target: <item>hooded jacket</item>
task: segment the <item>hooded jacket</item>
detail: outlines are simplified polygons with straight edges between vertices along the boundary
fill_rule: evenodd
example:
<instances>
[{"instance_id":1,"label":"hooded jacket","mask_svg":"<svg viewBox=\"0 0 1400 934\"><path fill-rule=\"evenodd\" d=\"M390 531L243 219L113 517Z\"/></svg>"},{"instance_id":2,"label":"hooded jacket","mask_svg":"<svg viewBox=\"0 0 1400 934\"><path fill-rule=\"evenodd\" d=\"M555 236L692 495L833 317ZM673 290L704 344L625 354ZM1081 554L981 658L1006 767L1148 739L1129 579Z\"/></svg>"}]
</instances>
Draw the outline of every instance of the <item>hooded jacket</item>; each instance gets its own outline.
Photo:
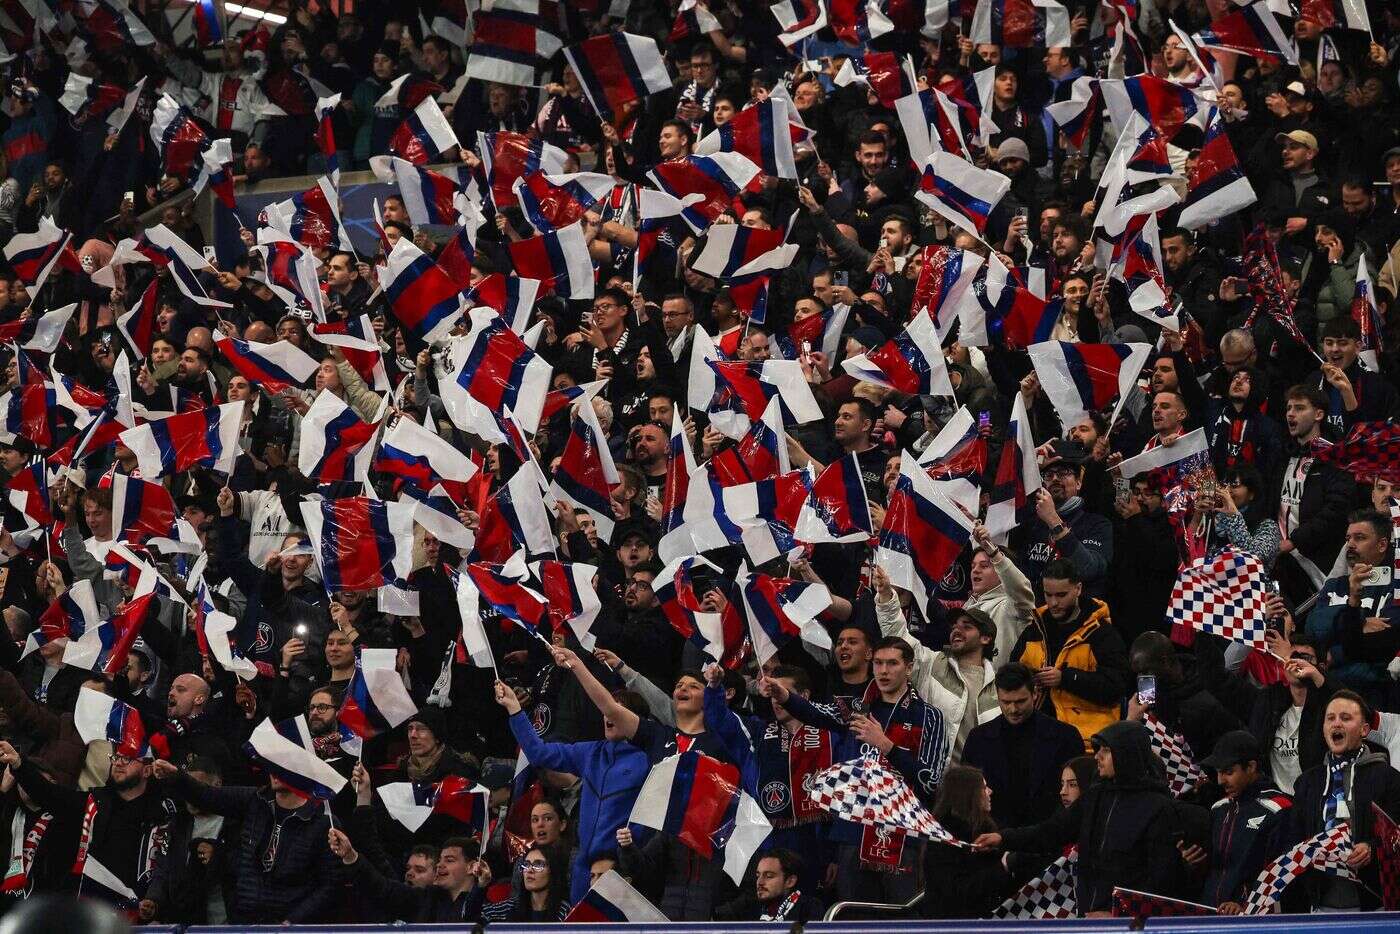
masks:
<instances>
[{"instance_id":1,"label":"hooded jacket","mask_svg":"<svg viewBox=\"0 0 1400 934\"><path fill-rule=\"evenodd\" d=\"M1284 437L1276 420L1264 414L1270 388L1270 380L1259 370L1253 366L1243 368L1250 378L1250 393L1239 410L1226 398L1210 401L1210 413L1205 423L1211 457L1217 472L1224 474L1241 464L1253 464L1264 477L1272 475L1278 468L1283 456ZM1228 382L1224 388L1228 394Z\"/></svg>"},{"instance_id":2,"label":"hooded jacket","mask_svg":"<svg viewBox=\"0 0 1400 934\"><path fill-rule=\"evenodd\" d=\"M1175 897L1189 897L1194 892L1176 844L1180 841L1205 843L1207 816L1203 809L1174 801L1167 790L1163 766L1151 748L1148 729L1136 722L1125 721L1109 725L1094 735L1095 742L1113 751L1114 778L1100 780L1071 805L1038 825L1001 831L1004 848L1011 850L1053 852L1076 842L1079 848L1076 897L1079 914L1110 909L1115 885Z\"/></svg>"},{"instance_id":3,"label":"hooded jacket","mask_svg":"<svg viewBox=\"0 0 1400 934\"><path fill-rule=\"evenodd\" d=\"M1235 799L1223 798L1214 803L1211 812L1211 864L1200 902L1216 906L1228 901L1243 903L1264 867L1284 849L1282 842L1292 803L1291 799L1280 791L1266 778L1261 778Z\"/></svg>"}]
</instances>

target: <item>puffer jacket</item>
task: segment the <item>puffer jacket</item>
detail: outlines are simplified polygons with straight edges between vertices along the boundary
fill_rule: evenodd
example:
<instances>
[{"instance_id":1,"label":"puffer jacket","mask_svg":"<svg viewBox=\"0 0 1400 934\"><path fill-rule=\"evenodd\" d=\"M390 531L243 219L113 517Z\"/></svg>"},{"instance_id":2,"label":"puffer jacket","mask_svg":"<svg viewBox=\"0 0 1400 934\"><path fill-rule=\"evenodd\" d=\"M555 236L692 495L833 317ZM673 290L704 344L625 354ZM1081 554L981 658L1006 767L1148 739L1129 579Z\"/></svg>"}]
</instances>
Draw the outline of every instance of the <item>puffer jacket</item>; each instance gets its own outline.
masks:
<instances>
[{"instance_id":1,"label":"puffer jacket","mask_svg":"<svg viewBox=\"0 0 1400 934\"><path fill-rule=\"evenodd\" d=\"M1012 851L1054 852L1070 844L1078 844L1076 902L1080 915L1111 908L1113 889L1118 886L1186 899L1196 894L1176 843L1205 844L1209 819L1203 808L1176 802L1167 790L1164 769L1151 747L1148 729L1136 722L1126 721L1112 724L1096 734L1093 739L1112 750L1115 775L1092 786L1076 802L1038 825L1001 831L1003 846Z\"/></svg>"},{"instance_id":2,"label":"puffer jacket","mask_svg":"<svg viewBox=\"0 0 1400 934\"><path fill-rule=\"evenodd\" d=\"M1120 704L1127 691L1129 671L1126 649L1110 619L1107 605L1097 599L1088 601L1089 612L1085 615L1083 602L1071 632L1048 617L1047 607L1037 608L1032 626L1026 628L1011 657L1033 669L1052 666L1063 671L1062 682L1049 692L1050 705L1056 718L1078 729L1088 751L1091 737L1120 718Z\"/></svg>"}]
</instances>

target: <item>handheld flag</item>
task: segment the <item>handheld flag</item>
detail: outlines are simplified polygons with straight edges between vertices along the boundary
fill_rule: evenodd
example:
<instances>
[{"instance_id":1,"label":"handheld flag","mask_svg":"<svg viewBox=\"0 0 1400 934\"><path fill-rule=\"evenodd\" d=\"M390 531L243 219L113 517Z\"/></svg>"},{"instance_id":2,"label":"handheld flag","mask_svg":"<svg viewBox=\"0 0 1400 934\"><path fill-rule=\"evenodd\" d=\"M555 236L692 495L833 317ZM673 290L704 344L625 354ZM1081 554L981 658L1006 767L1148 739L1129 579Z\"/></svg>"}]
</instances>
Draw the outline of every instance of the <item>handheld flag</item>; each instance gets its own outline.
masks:
<instances>
[{"instance_id":1,"label":"handheld flag","mask_svg":"<svg viewBox=\"0 0 1400 934\"><path fill-rule=\"evenodd\" d=\"M102 692L83 687L79 692L73 715L73 725L84 744L104 739L112 744L113 753L135 759L150 757L151 751L140 715L135 708Z\"/></svg>"},{"instance_id":2,"label":"handheld flag","mask_svg":"<svg viewBox=\"0 0 1400 934\"><path fill-rule=\"evenodd\" d=\"M224 474L230 474L240 450L238 445L244 402L240 401L171 416L123 431L119 437L121 442L136 455L138 468L145 479L153 479L202 466Z\"/></svg>"},{"instance_id":3,"label":"handheld flag","mask_svg":"<svg viewBox=\"0 0 1400 934\"><path fill-rule=\"evenodd\" d=\"M670 923L666 916L614 870L610 869L595 881L584 896L572 908L564 919L564 923L587 923L591 924L614 923L646 924L665 926Z\"/></svg>"},{"instance_id":4,"label":"handheld flag","mask_svg":"<svg viewBox=\"0 0 1400 934\"><path fill-rule=\"evenodd\" d=\"M1094 344L1049 341L1029 346L1028 351L1036 376L1060 419L1063 430L1068 431L1088 417L1090 412L1102 411L1117 398L1110 425L1133 388L1152 348L1149 344Z\"/></svg>"},{"instance_id":5,"label":"handheld flag","mask_svg":"<svg viewBox=\"0 0 1400 934\"><path fill-rule=\"evenodd\" d=\"M394 664L396 652L392 649L382 650L359 648L356 654L355 668L347 687L337 717L340 724L362 739L369 739L395 728L417 712L417 708ZM383 652L385 657L374 657Z\"/></svg>"},{"instance_id":6,"label":"handheld flag","mask_svg":"<svg viewBox=\"0 0 1400 934\"><path fill-rule=\"evenodd\" d=\"M411 504L352 497L300 502L301 512L326 589L332 593L344 590L373 590L407 579L411 564L414 508Z\"/></svg>"},{"instance_id":7,"label":"handheld flag","mask_svg":"<svg viewBox=\"0 0 1400 934\"><path fill-rule=\"evenodd\" d=\"M316 755L305 717L300 715L293 719L277 722L267 718L253 730L245 746L245 752L274 776L303 798L332 799L348 781Z\"/></svg>"},{"instance_id":8,"label":"handheld flag","mask_svg":"<svg viewBox=\"0 0 1400 934\"><path fill-rule=\"evenodd\" d=\"M577 406L571 423L570 432L549 489L550 500L563 500L573 507L586 510L594 519L600 541L611 542L615 519L611 504L611 492L620 484L620 476L614 464L611 451L592 404L585 403Z\"/></svg>"},{"instance_id":9,"label":"handheld flag","mask_svg":"<svg viewBox=\"0 0 1400 934\"><path fill-rule=\"evenodd\" d=\"M783 646L795 638L830 652L831 638L817 618L831 606L831 596L825 585L769 576L765 574L750 574L745 566L741 565L736 580L749 625L749 635L760 665L765 663Z\"/></svg>"},{"instance_id":10,"label":"handheld flag","mask_svg":"<svg viewBox=\"0 0 1400 934\"><path fill-rule=\"evenodd\" d=\"M612 123L618 118L624 105L671 88L672 80L655 39L615 31L592 37L579 44L565 48L563 54L573 69L589 101L601 119Z\"/></svg>"},{"instance_id":11,"label":"handheld flag","mask_svg":"<svg viewBox=\"0 0 1400 934\"><path fill-rule=\"evenodd\" d=\"M978 237L984 232L991 213L1010 188L1010 179L998 172L980 169L958 156L945 151L938 151L924 168L917 197L951 223Z\"/></svg>"},{"instance_id":12,"label":"handheld flag","mask_svg":"<svg viewBox=\"0 0 1400 934\"><path fill-rule=\"evenodd\" d=\"M879 537L875 563L885 568L893 584L910 591L921 609L925 613L939 582L971 538L972 520L937 488L934 481L909 453L904 452L900 473L890 497Z\"/></svg>"},{"instance_id":13,"label":"handheld flag","mask_svg":"<svg viewBox=\"0 0 1400 934\"><path fill-rule=\"evenodd\" d=\"M1267 652L1269 647L1265 637L1268 628L1265 607L1267 594L1265 570L1261 561L1252 554L1228 547L1213 555L1198 559L1181 571L1172 592L1167 609L1167 620L1174 625L1184 625L1196 631L1216 635Z\"/></svg>"},{"instance_id":14,"label":"handheld flag","mask_svg":"<svg viewBox=\"0 0 1400 934\"><path fill-rule=\"evenodd\" d=\"M489 815L489 789L478 784L472 785L463 777L450 774L437 783L398 782L383 785L376 789L387 813L412 833L416 833L429 818L436 814L444 815L472 828L468 835L485 841Z\"/></svg>"}]
</instances>

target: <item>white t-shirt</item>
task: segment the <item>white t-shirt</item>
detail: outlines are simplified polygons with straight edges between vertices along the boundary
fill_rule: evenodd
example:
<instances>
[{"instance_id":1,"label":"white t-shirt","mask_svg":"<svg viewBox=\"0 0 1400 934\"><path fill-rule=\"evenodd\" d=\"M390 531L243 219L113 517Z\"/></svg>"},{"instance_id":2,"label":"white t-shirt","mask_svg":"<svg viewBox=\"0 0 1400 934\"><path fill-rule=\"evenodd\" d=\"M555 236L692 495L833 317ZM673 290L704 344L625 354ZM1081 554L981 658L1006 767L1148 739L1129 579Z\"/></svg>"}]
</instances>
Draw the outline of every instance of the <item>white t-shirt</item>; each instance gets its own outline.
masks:
<instances>
[{"instance_id":1,"label":"white t-shirt","mask_svg":"<svg viewBox=\"0 0 1400 934\"><path fill-rule=\"evenodd\" d=\"M1301 706L1291 706L1285 712L1276 730L1270 755L1270 768L1277 787L1288 794L1292 794L1296 782L1301 774L1298 745L1302 710Z\"/></svg>"}]
</instances>

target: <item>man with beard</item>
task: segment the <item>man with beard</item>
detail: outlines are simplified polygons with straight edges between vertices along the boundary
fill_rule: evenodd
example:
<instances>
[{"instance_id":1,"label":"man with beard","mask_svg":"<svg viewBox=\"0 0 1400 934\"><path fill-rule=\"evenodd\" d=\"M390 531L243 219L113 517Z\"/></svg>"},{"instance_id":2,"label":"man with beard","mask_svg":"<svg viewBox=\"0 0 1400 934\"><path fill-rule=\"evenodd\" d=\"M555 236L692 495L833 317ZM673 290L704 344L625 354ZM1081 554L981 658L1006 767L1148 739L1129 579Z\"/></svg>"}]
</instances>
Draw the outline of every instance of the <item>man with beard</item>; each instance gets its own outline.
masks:
<instances>
[{"instance_id":1,"label":"man with beard","mask_svg":"<svg viewBox=\"0 0 1400 934\"><path fill-rule=\"evenodd\" d=\"M887 572L877 565L872 573L876 594L876 616L884 636L901 638L912 647L915 656L912 680L921 697L938 708L955 728L951 762L959 764L967 736L975 726L996 716L998 711L994 683L995 671L991 659L995 657L996 625L984 611L966 608L952 612L949 624L948 644L943 651L933 651L912 636Z\"/></svg>"},{"instance_id":2,"label":"man with beard","mask_svg":"<svg viewBox=\"0 0 1400 934\"><path fill-rule=\"evenodd\" d=\"M220 774L226 777L236 774L241 777L243 773L241 757L235 757L223 734L226 725L216 716L212 716L210 707L211 695L210 686L199 676L192 673L186 673L176 677L171 684L167 698L166 725L159 735L164 736L169 748L168 759L185 767L194 756L208 758L217 764Z\"/></svg>"},{"instance_id":3,"label":"man with beard","mask_svg":"<svg viewBox=\"0 0 1400 934\"><path fill-rule=\"evenodd\" d=\"M1321 590L1316 606L1306 619L1305 631L1325 650L1330 650L1331 660L1329 675L1344 686L1357 691L1378 703L1385 699L1391 679L1385 667L1393 655L1378 659L1373 650L1356 656L1360 634L1382 633L1400 624L1400 611L1392 597L1392 524L1389 517L1371 509L1360 509L1349 514L1344 547L1347 573L1328 580Z\"/></svg>"},{"instance_id":4,"label":"man with beard","mask_svg":"<svg viewBox=\"0 0 1400 934\"><path fill-rule=\"evenodd\" d=\"M1141 634L1131 644L1129 655L1131 671L1138 676L1149 675L1156 678L1157 700L1149 707L1143 707L1136 692L1129 697L1128 719L1140 719L1149 711L1171 732L1181 735L1197 758L1205 757L1213 751L1219 738L1231 730L1242 729L1243 724L1210 690L1193 656L1177 652L1169 638L1161 632L1149 631Z\"/></svg>"},{"instance_id":5,"label":"man with beard","mask_svg":"<svg viewBox=\"0 0 1400 934\"><path fill-rule=\"evenodd\" d=\"M1213 403L1215 414L1207 420L1206 427L1213 464L1218 474L1228 474L1242 464L1252 464L1263 477L1275 474L1282 457L1283 439L1276 421L1263 413L1267 398L1267 382L1254 366L1245 366L1236 370L1229 378L1224 399Z\"/></svg>"},{"instance_id":6,"label":"man with beard","mask_svg":"<svg viewBox=\"0 0 1400 934\"><path fill-rule=\"evenodd\" d=\"M1370 730L1371 710L1362 697L1346 689L1334 695L1325 708L1322 730L1327 750L1322 763L1305 771L1296 784L1290 823L1282 841L1291 846L1345 822L1350 824L1353 847L1345 862L1359 877L1359 882L1310 870L1299 881L1309 895L1313 911L1352 911L1378 908L1377 892L1381 891L1376 855L1379 840L1372 806L1373 802L1393 816L1400 808L1400 773L1390 766L1385 751L1365 742Z\"/></svg>"},{"instance_id":7,"label":"man with beard","mask_svg":"<svg viewBox=\"0 0 1400 934\"><path fill-rule=\"evenodd\" d=\"M485 888L491 881L491 872L485 861L476 857L479 851L478 845L466 837L454 837L444 841L436 863L434 876L430 885L421 886L394 881L380 872L370 859L362 858L346 835L333 827L328 834L328 846L344 865L350 867L357 886L362 886L367 902L380 907L382 917L414 923L453 923L474 922L479 919Z\"/></svg>"},{"instance_id":8,"label":"man with beard","mask_svg":"<svg viewBox=\"0 0 1400 934\"><path fill-rule=\"evenodd\" d=\"M1362 367L1359 361L1361 332L1358 323L1349 316L1333 318L1321 327L1323 365L1302 381L1303 385L1318 389L1326 396L1326 424L1329 434L1341 438L1354 423L1365 421L1383 421L1396 415L1400 408L1400 397L1387 379Z\"/></svg>"},{"instance_id":9,"label":"man with beard","mask_svg":"<svg viewBox=\"0 0 1400 934\"><path fill-rule=\"evenodd\" d=\"M1198 247L1194 236L1190 231L1179 228L1170 228L1160 233L1164 279L1173 296L1179 296L1193 318L1202 328L1207 347L1216 347L1225 332L1235 322L1234 305L1225 305L1220 295L1222 272L1215 254L1207 248Z\"/></svg>"},{"instance_id":10,"label":"man with beard","mask_svg":"<svg viewBox=\"0 0 1400 934\"><path fill-rule=\"evenodd\" d=\"M345 752L341 746L341 736L337 719L339 705L333 691L326 687L319 687L311 693L306 706L306 721L316 755L343 776L349 778L353 771L356 759Z\"/></svg>"},{"instance_id":11,"label":"man with beard","mask_svg":"<svg viewBox=\"0 0 1400 934\"><path fill-rule=\"evenodd\" d=\"M175 814L175 803L150 784L152 766L136 750L123 746L113 747L107 784L87 791L56 785L31 760L24 758L7 742L0 741L0 766L7 766L17 779L18 785L40 809L55 814L76 815L89 844L72 869L78 878L76 894L113 903L122 908L126 898L141 899L150 883L153 868L167 847L170 822ZM135 896L124 896L114 883L129 890Z\"/></svg>"},{"instance_id":12,"label":"man with beard","mask_svg":"<svg viewBox=\"0 0 1400 934\"><path fill-rule=\"evenodd\" d=\"M1274 574L1293 604L1297 605L1321 587L1334 563L1345 534L1345 518L1356 500L1356 485L1351 476L1332 464L1318 461L1314 454L1326 413L1326 399L1319 390L1299 385L1285 393L1285 418L1290 438L1281 474L1273 478L1273 489L1277 489L1279 505L1278 523L1283 538L1278 551L1291 559L1276 562Z\"/></svg>"},{"instance_id":13,"label":"man with beard","mask_svg":"<svg viewBox=\"0 0 1400 934\"><path fill-rule=\"evenodd\" d=\"M1036 610L1034 622L1022 635L1011 657L1035 671L1035 683L1043 691L1056 718L1077 728L1087 747L1090 737L1119 718L1119 704L1127 692L1129 675L1127 654L1121 637L1110 621L1108 606L1100 600L1085 598L1082 580L1072 562L1060 558L1046 566L1042 583L1046 604Z\"/></svg>"},{"instance_id":14,"label":"man with beard","mask_svg":"<svg viewBox=\"0 0 1400 934\"><path fill-rule=\"evenodd\" d=\"M1053 451L1057 459L1041 468L1044 487L1035 497L1035 519L1018 527L1011 538L1023 557L1021 562L1032 585L1038 589L1047 565L1058 560L1068 560L1076 570L1076 580L1081 580L1092 594L1103 591L1107 571L1113 555L1113 529L1106 518L1087 509L1081 495L1087 453L1079 444L1058 444Z\"/></svg>"},{"instance_id":15,"label":"man with beard","mask_svg":"<svg viewBox=\"0 0 1400 934\"><path fill-rule=\"evenodd\" d=\"M633 668L653 682L662 683L680 666L684 641L663 615L654 591L655 579L662 567L653 557L634 567L624 589L622 601L626 613L603 613L594 623L592 631L599 645L630 661Z\"/></svg>"},{"instance_id":16,"label":"man with beard","mask_svg":"<svg viewBox=\"0 0 1400 934\"><path fill-rule=\"evenodd\" d=\"M660 424L648 422L633 428L629 436L631 462L645 477L649 495L660 499L663 495L667 472L670 435L668 428Z\"/></svg>"},{"instance_id":17,"label":"man with beard","mask_svg":"<svg viewBox=\"0 0 1400 934\"><path fill-rule=\"evenodd\" d=\"M1175 349L1161 351L1152 359L1149 386L1150 397L1154 399L1162 392L1173 392L1181 397L1189 419L1193 422L1190 426L1207 412L1207 401L1190 360L1182 349L1180 335L1168 334L1169 345ZM1157 430L1153 424L1153 407L1145 407L1138 421L1138 426L1144 437L1154 434Z\"/></svg>"},{"instance_id":18,"label":"man with beard","mask_svg":"<svg viewBox=\"0 0 1400 934\"><path fill-rule=\"evenodd\" d=\"M822 918L822 905L818 900L798 889L799 875L804 859L789 849L771 849L758 858L755 868L755 890L727 904L716 907L715 920L746 921L781 921L801 924Z\"/></svg>"},{"instance_id":19,"label":"man with beard","mask_svg":"<svg viewBox=\"0 0 1400 934\"><path fill-rule=\"evenodd\" d=\"M873 641L866 629L852 623L844 625L836 635L833 651L833 658L836 677L829 680L828 689L833 701L843 714L850 712L852 700L858 700L864 696L872 680Z\"/></svg>"}]
</instances>

